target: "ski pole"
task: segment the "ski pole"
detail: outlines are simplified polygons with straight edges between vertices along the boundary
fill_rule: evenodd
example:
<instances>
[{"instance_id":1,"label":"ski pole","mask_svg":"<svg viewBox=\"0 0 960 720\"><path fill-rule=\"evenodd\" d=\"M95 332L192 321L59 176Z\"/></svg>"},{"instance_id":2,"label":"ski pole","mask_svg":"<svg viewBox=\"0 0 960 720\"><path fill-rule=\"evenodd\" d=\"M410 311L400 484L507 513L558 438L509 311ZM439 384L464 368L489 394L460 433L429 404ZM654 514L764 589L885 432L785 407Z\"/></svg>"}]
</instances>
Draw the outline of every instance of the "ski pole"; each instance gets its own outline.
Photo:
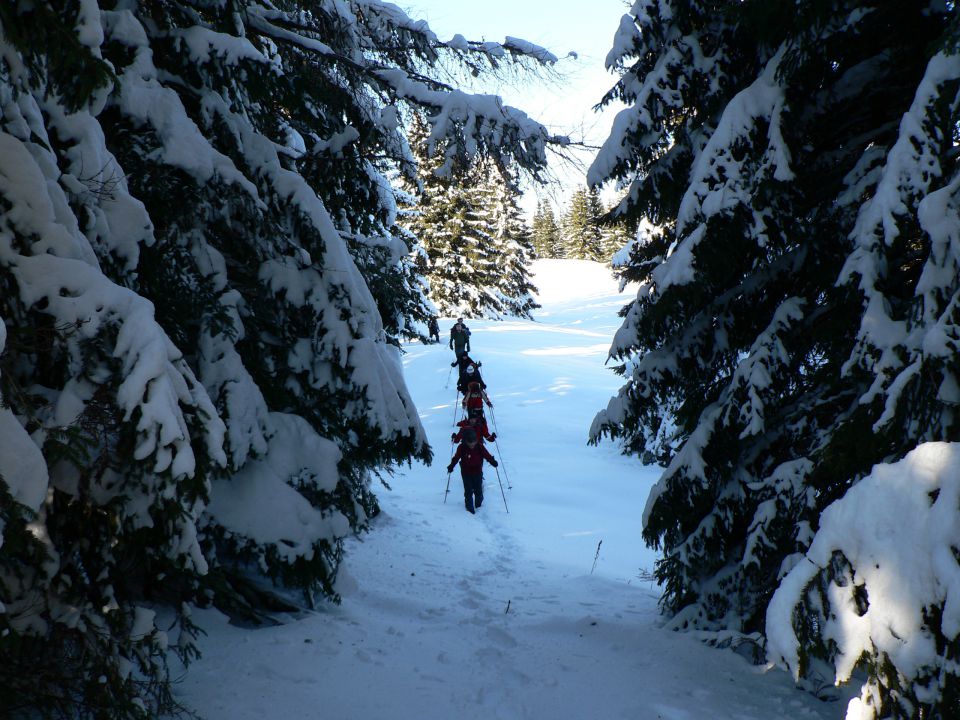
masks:
<instances>
[{"instance_id":1,"label":"ski pole","mask_svg":"<svg viewBox=\"0 0 960 720\"><path fill-rule=\"evenodd\" d=\"M451 447L450 451L451 457L454 453L454 447L456 443L454 439L454 436L452 434L451 441ZM448 492L449 490L449 472L448 474Z\"/></svg>"},{"instance_id":2,"label":"ski pole","mask_svg":"<svg viewBox=\"0 0 960 720\"><path fill-rule=\"evenodd\" d=\"M445 391L448 388L449 384L449 380L452 373L452 366L453 368L452 364L449 371L448 369L448 374L444 387Z\"/></svg>"},{"instance_id":3,"label":"ski pole","mask_svg":"<svg viewBox=\"0 0 960 720\"><path fill-rule=\"evenodd\" d=\"M453 427L456 427L457 417L459 410L459 389L457 393L457 398L455 403L455 407L454 422ZM446 503L446 499L449 492L450 477L450 473L448 472L446 488L444 498L444 503ZM455 443L452 437L451 442L451 455L453 454L453 450Z\"/></svg>"},{"instance_id":4,"label":"ski pole","mask_svg":"<svg viewBox=\"0 0 960 720\"><path fill-rule=\"evenodd\" d=\"M501 493L507 514L509 514L509 510L507 506L507 502L506 501L502 483L500 479L498 468L494 467L498 478L498 483L500 487Z\"/></svg>"},{"instance_id":5,"label":"ski pole","mask_svg":"<svg viewBox=\"0 0 960 720\"><path fill-rule=\"evenodd\" d=\"M505 462L503 462L503 455L498 442L499 434L497 427L495 415L492 405L489 406L494 426L494 431L497 437L494 441L501 461L504 465L504 475L508 482L508 489L512 489L512 484L509 478Z\"/></svg>"},{"instance_id":6,"label":"ski pole","mask_svg":"<svg viewBox=\"0 0 960 720\"><path fill-rule=\"evenodd\" d=\"M498 442L498 436L494 441L497 449L497 453L500 459L500 461L504 466L504 476L508 482L508 489L512 489L512 484L510 480L507 472L506 465L503 461L503 455Z\"/></svg>"}]
</instances>

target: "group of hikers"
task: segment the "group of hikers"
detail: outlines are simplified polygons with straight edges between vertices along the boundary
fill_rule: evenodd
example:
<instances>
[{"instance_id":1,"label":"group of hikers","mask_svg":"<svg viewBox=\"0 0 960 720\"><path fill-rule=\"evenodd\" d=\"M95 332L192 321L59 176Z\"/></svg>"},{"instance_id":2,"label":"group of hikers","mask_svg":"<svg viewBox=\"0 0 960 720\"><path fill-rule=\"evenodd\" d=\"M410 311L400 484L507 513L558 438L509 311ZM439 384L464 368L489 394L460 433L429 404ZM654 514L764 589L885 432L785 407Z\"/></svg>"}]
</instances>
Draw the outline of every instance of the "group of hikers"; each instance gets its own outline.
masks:
<instances>
[{"instance_id":1,"label":"group of hikers","mask_svg":"<svg viewBox=\"0 0 960 720\"><path fill-rule=\"evenodd\" d=\"M495 442L498 435L489 431L484 412L484 406L493 407L480 372L480 364L470 357L470 331L461 317L450 330L449 346L456 356L450 367L458 367L457 396L462 395L463 419L456 423L458 430L451 434L451 441L458 446L447 468L449 489L449 475L459 462L463 482L465 509L472 514L483 504L483 466L484 460L497 469L498 463L484 445L484 441Z\"/></svg>"}]
</instances>

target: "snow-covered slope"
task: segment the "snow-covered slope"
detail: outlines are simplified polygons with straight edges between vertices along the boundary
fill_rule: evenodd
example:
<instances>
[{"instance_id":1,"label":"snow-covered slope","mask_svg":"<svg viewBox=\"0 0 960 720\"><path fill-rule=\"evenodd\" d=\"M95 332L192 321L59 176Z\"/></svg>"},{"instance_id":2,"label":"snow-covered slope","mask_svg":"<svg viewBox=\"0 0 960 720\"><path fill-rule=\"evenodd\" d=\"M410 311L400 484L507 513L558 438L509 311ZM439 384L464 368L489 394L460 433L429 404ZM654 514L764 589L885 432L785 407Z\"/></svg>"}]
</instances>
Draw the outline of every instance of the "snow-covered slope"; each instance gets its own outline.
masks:
<instances>
[{"instance_id":1,"label":"snow-covered slope","mask_svg":"<svg viewBox=\"0 0 960 720\"><path fill-rule=\"evenodd\" d=\"M499 474L509 512L505 509L497 474L486 470L486 501L475 517L464 511L458 470L450 480L450 496L443 503L456 394L447 345L406 347L405 364L408 382L436 455L433 467L415 466L390 480L393 490L379 492L383 511L369 534L350 542L338 585L344 601L276 628L235 629L214 611L197 613L208 635L201 644L204 658L190 667L178 689L178 698L207 720L326 718L337 720L595 720L840 718L844 709L795 690L786 673L752 666L732 652L707 648L691 636L659 629L656 588L639 577L656 559L640 540L640 513L657 472L619 454L613 445L586 446L591 417L619 387L618 378L602 366L618 319L615 311L627 300L602 266L584 261L538 261L535 270L542 305L537 321L473 322L472 355L480 362L495 407L489 419L500 435L492 450L502 460Z\"/></svg>"}]
</instances>

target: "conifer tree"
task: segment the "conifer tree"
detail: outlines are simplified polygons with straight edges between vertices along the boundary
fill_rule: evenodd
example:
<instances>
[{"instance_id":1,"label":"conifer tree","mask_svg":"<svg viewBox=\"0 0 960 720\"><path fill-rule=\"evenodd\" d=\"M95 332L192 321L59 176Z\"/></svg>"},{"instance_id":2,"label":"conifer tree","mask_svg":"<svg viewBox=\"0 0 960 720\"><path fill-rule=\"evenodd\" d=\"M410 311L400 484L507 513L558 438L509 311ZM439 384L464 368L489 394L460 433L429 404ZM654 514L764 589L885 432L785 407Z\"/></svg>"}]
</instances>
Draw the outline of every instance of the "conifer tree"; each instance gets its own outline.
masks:
<instances>
[{"instance_id":1,"label":"conifer tree","mask_svg":"<svg viewBox=\"0 0 960 720\"><path fill-rule=\"evenodd\" d=\"M429 155L422 119L413 118L411 138L421 171L417 207L410 213L406 228L422 242L426 254L431 300L443 314L473 317L527 316L536 306L531 295L534 289L529 280L530 243L518 203L519 191L507 172L491 162L475 161L465 165L455 165L446 175L440 172L444 162L442 153Z\"/></svg>"},{"instance_id":2,"label":"conifer tree","mask_svg":"<svg viewBox=\"0 0 960 720\"><path fill-rule=\"evenodd\" d=\"M890 601L861 548L876 542L872 530L846 544L824 507L843 502L876 462L905 474L898 460L932 440L960 440L955 406L959 355L955 351L958 243L956 136L960 82L955 6L901 1L725 5L650 1L637 3L618 31L607 63L624 72L604 101L620 98L627 106L588 174L591 185L614 178L627 192L617 212L656 228L631 245L622 276L642 283L611 348L627 383L595 420L591 433L621 438L627 450L652 456L666 468L644 510L644 538L664 552L655 572L664 590L662 604L675 626L770 635L773 654L801 677L817 675L818 662L831 664L840 683L858 667L868 676L855 717L949 717L957 714L960 679L953 661L959 648L951 602L936 588L958 582L956 567L940 563L922 592L921 608L898 640L887 641L882 621L862 620L884 612ZM923 652L899 653L894 648L920 639ZM868 487L890 489L874 477ZM885 573L907 572L894 564Z\"/></svg>"},{"instance_id":3,"label":"conifer tree","mask_svg":"<svg viewBox=\"0 0 960 720\"><path fill-rule=\"evenodd\" d=\"M469 239L470 254L466 266L467 273L461 275L461 287L469 287L474 299L470 305L462 306L462 314L471 317L487 316L493 318L501 317L506 310L501 292L503 259L496 234L497 228L492 218L496 199L488 182L490 169L486 162L471 162L460 189L467 204L465 237Z\"/></svg>"},{"instance_id":4,"label":"conifer tree","mask_svg":"<svg viewBox=\"0 0 960 720\"><path fill-rule=\"evenodd\" d=\"M550 62L550 55L528 44L444 43L392 5L369 0L315 6L254 0L99 3L38 1L0 5L0 316L0 403L0 706L8 717L154 717L173 708L165 666L168 649L193 656L188 607L212 599L230 612L254 615L258 603L279 601L262 580L301 592L305 602L336 595L334 583L345 537L378 511L370 483L397 463L431 456L391 341L410 331L428 308L414 268L419 255L396 226L396 192L388 177L415 171L399 115L411 106L428 113L431 142L443 145L445 162L464 162L474 152L539 173L549 135L520 112L448 88L441 63L459 58L478 73L513 59ZM161 626L154 618L161 607L173 617Z\"/></svg>"},{"instance_id":5,"label":"conifer tree","mask_svg":"<svg viewBox=\"0 0 960 720\"><path fill-rule=\"evenodd\" d=\"M577 259L602 260L602 240L599 221L602 211L598 191L592 188L578 188L573 194L561 225L561 241L565 248L565 256Z\"/></svg>"},{"instance_id":6,"label":"conifer tree","mask_svg":"<svg viewBox=\"0 0 960 720\"><path fill-rule=\"evenodd\" d=\"M430 154L426 125L420 117L414 117L411 128L411 143L420 171L419 190L415 189L415 209L410 213L407 228L422 243L426 258L431 300L441 314L475 316L488 306L484 290L493 274L488 253L491 242L481 218L473 168L467 163L452 163L449 171L441 172L447 161L442 152Z\"/></svg>"},{"instance_id":7,"label":"conifer tree","mask_svg":"<svg viewBox=\"0 0 960 720\"><path fill-rule=\"evenodd\" d=\"M520 192L514 180L487 162L484 187L488 210L488 221L494 243L494 255L497 260L496 273L496 284L503 315L530 318L532 311L539 307L533 298L536 288L531 282L530 265L534 255L530 232L519 204Z\"/></svg>"},{"instance_id":8,"label":"conifer tree","mask_svg":"<svg viewBox=\"0 0 960 720\"><path fill-rule=\"evenodd\" d=\"M532 222L532 243L539 258L554 258L563 256L556 254L561 244L559 228L552 205L549 200L539 199L537 209Z\"/></svg>"}]
</instances>

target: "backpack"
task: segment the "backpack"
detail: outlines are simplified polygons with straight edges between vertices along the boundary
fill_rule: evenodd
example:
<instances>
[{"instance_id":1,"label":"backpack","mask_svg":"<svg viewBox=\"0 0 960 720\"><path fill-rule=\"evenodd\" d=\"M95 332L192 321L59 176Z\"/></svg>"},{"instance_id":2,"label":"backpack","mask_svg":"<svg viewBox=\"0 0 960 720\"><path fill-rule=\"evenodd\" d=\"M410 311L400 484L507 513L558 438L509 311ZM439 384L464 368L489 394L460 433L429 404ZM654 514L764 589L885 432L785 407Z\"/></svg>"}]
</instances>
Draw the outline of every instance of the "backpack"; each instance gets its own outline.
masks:
<instances>
[{"instance_id":1,"label":"backpack","mask_svg":"<svg viewBox=\"0 0 960 720\"><path fill-rule=\"evenodd\" d=\"M479 382L475 381L471 381L464 396L464 404L469 414L471 410L475 410L479 409L482 415L483 403L483 393Z\"/></svg>"}]
</instances>

